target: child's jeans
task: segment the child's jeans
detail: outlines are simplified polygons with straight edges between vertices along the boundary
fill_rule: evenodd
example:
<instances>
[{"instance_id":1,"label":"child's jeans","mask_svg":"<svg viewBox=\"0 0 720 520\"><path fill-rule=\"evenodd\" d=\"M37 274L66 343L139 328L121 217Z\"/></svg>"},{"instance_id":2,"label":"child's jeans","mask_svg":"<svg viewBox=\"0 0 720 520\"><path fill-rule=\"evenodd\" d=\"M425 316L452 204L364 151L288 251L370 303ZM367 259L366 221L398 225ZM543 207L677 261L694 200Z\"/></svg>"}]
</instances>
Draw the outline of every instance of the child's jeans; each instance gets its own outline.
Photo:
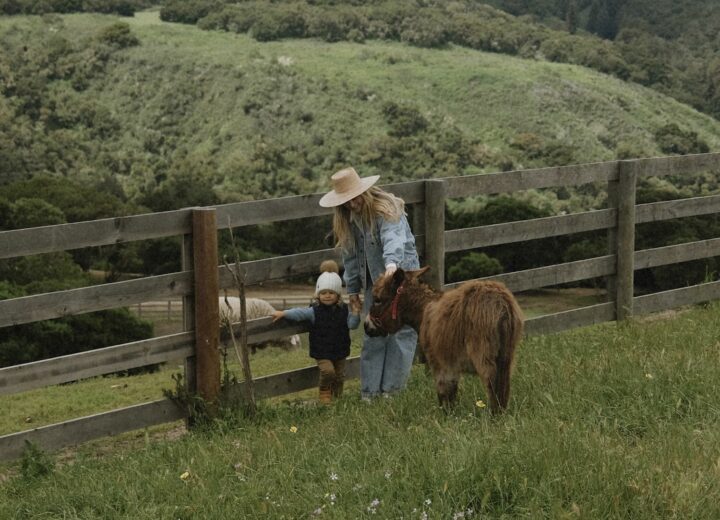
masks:
<instances>
[{"instance_id":1,"label":"child's jeans","mask_svg":"<svg viewBox=\"0 0 720 520\"><path fill-rule=\"evenodd\" d=\"M318 359L317 363L319 370L319 390L331 390L334 397L341 397L345 374L346 358L336 360Z\"/></svg>"}]
</instances>

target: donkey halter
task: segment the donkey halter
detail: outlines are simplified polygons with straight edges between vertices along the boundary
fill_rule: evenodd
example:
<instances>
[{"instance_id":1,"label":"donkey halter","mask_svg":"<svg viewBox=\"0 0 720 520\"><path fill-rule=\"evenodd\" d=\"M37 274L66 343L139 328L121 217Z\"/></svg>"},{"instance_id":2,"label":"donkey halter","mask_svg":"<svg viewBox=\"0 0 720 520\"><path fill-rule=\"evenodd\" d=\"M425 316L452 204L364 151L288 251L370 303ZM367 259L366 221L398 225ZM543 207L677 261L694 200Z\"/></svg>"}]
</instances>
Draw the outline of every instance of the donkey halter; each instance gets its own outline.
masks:
<instances>
[{"instance_id":1,"label":"donkey halter","mask_svg":"<svg viewBox=\"0 0 720 520\"><path fill-rule=\"evenodd\" d=\"M370 314L370 318L372 322L376 327L380 327L383 320L389 312L392 321L398 321L398 312L399 300L400 296L404 291L404 280L397 289L390 306L384 309L380 315L374 315Z\"/></svg>"}]
</instances>

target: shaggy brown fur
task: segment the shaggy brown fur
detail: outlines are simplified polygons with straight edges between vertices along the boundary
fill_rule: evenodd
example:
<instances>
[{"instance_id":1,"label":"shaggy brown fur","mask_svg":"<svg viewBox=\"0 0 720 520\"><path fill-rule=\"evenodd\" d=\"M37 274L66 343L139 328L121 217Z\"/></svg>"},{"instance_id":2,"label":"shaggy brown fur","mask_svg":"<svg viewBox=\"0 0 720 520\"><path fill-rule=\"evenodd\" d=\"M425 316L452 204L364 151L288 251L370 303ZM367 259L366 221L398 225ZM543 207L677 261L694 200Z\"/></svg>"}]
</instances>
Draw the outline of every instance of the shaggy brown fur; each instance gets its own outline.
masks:
<instances>
[{"instance_id":1,"label":"shaggy brown fur","mask_svg":"<svg viewBox=\"0 0 720 520\"><path fill-rule=\"evenodd\" d=\"M440 403L445 407L455 402L460 374L470 362L485 383L490 410L494 413L504 410L508 405L510 394L510 381L515 349L523 334L523 314L511 292L502 283L490 281L472 281L444 293L433 290L418 278L430 268L426 267L418 271L404 271L400 268L392 275L383 277L375 283L373 290L373 303L365 323L366 333L372 337L397 332L405 323L411 326L419 333L419 341L434 378ZM396 298L397 316L393 317L393 302Z\"/></svg>"}]
</instances>

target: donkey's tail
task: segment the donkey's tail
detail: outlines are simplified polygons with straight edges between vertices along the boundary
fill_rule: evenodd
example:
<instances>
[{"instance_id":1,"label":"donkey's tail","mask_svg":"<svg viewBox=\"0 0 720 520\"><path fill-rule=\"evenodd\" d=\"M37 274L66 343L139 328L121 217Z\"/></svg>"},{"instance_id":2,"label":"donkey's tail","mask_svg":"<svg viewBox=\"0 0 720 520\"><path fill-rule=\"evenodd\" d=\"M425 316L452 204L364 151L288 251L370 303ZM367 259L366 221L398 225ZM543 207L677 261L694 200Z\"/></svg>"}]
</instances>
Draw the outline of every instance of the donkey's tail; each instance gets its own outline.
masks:
<instances>
[{"instance_id":1,"label":"donkey's tail","mask_svg":"<svg viewBox=\"0 0 720 520\"><path fill-rule=\"evenodd\" d=\"M492 388L495 399L497 407L493 412L498 412L507 408L510 397L510 380L514 362L515 348L522 338L524 323L522 312L513 296L509 294L504 294L505 311L502 317L498 322L498 331L499 347L497 352L495 376L492 384Z\"/></svg>"}]
</instances>

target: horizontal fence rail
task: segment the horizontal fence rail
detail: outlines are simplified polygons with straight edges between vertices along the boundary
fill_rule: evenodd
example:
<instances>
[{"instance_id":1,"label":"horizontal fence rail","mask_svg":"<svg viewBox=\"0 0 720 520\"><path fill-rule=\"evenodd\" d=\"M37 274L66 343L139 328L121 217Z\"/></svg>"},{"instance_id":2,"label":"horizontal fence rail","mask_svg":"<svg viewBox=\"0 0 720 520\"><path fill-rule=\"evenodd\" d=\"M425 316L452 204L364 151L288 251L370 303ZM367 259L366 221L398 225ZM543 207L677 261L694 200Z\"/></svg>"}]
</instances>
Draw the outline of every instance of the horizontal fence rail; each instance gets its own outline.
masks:
<instances>
[{"instance_id":1,"label":"horizontal fence rail","mask_svg":"<svg viewBox=\"0 0 720 520\"><path fill-rule=\"evenodd\" d=\"M0 395L21 392L36 388L70 382L85 378L103 375L133 368L185 358L193 355L194 332L183 332L175 334L58 357L15 366L0 368ZM260 318L247 321L248 344L255 344L276 339L280 337L307 332L307 326L302 323L292 323L285 320L278 324L273 324L271 318ZM242 324L235 323L233 327L238 335ZM228 334L223 334L223 340L228 341Z\"/></svg>"},{"instance_id":2,"label":"horizontal fence rail","mask_svg":"<svg viewBox=\"0 0 720 520\"><path fill-rule=\"evenodd\" d=\"M634 227L639 224L720 213L720 194L644 204L635 204L635 180L655 176L678 176L710 170L720 170L720 153L696 155L606 162L391 184L382 187L404 199L411 208L418 247L423 257L442 267L446 253L594 231L605 231L610 247L604 256L487 277L505 283L514 293L604 277L617 287L608 302L527 319L526 336L560 332L566 330L720 299L720 281L636 297L632 292L633 271L720 256L720 238L634 251ZM192 368L199 349L193 315L197 267L190 261L195 214L210 208L187 208L182 210L0 232L0 259L169 237L183 237L183 271L174 273L0 301L0 328L90 312L165 300L183 301L184 332L0 369L0 396L157 363L185 360ZM602 184L608 191L608 209L462 229L445 230L444 212L446 199L585 184ZM170 400L164 399L7 435L0 436L0 460L18 457L27 439L38 443L45 449L56 449L70 444L186 418L188 412ZM322 193L220 205L214 208L216 230L331 215L332 210L317 205ZM342 260L338 248L320 250L239 263L247 285L284 278L315 274L321 261L330 258ZM272 397L317 387L317 366L256 378L253 383L257 397ZM282 320L276 324L268 317L247 322L248 343L254 344L308 331L307 326ZM217 284L221 290L236 287L227 265L217 267ZM359 358L350 358L347 369L348 378L359 377ZM435 275L433 286L451 289L463 282L445 284L442 275ZM240 382L228 390L240 396L246 383ZM228 342L228 333L221 330L220 340ZM241 325L235 322L233 329L239 335Z\"/></svg>"}]
</instances>

